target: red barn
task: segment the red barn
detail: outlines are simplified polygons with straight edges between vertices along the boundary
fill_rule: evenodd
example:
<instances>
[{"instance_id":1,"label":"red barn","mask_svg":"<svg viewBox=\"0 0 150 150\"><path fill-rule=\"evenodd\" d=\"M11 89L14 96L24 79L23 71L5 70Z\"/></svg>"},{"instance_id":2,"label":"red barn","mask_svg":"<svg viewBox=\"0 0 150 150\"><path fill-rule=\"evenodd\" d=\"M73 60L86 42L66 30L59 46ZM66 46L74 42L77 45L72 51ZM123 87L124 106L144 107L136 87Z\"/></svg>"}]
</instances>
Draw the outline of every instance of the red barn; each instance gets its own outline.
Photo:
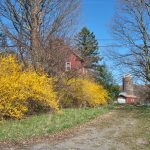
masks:
<instances>
[{"instance_id":1,"label":"red barn","mask_svg":"<svg viewBox=\"0 0 150 150\"><path fill-rule=\"evenodd\" d=\"M133 95L129 95L124 92L121 92L118 97L118 103L126 104L124 103L129 104L135 104L137 101L137 97Z\"/></svg>"},{"instance_id":2,"label":"red barn","mask_svg":"<svg viewBox=\"0 0 150 150\"><path fill-rule=\"evenodd\" d=\"M120 93L117 100L118 100L118 103L122 103L122 104L126 103L129 104L133 104L137 103L137 98L134 94L134 90L133 85L132 76L130 74L126 74L123 78L123 82L122 91L124 91Z\"/></svg>"}]
</instances>

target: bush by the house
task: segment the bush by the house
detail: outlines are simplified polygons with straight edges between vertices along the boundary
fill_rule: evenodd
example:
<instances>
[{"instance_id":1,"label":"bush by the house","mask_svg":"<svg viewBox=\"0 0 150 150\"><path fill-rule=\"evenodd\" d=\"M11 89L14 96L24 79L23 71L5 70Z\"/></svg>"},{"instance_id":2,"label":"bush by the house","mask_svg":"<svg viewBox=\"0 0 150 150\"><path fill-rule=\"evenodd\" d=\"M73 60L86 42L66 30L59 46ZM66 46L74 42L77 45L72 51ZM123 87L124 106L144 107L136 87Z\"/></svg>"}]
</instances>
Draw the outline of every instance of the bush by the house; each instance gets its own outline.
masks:
<instances>
[{"instance_id":1,"label":"bush by the house","mask_svg":"<svg viewBox=\"0 0 150 150\"><path fill-rule=\"evenodd\" d=\"M105 104L107 103L108 95L106 90L100 85L88 79L76 78L75 78L68 80L64 80L64 88L61 89L59 93L61 98L60 99L60 103L62 107L86 107L84 106L94 107Z\"/></svg>"},{"instance_id":2,"label":"bush by the house","mask_svg":"<svg viewBox=\"0 0 150 150\"><path fill-rule=\"evenodd\" d=\"M14 56L10 55L6 57L0 57L0 118L8 117L13 118L20 118L26 113L29 111L28 105L28 101L31 100L38 103L39 104L50 108L54 110L58 110L59 106L57 101L56 94L53 89L53 80L52 78L48 78L46 74L44 74L44 73L40 75L36 73L32 67L27 68L29 69L23 70L23 69L22 63L21 65Z\"/></svg>"}]
</instances>

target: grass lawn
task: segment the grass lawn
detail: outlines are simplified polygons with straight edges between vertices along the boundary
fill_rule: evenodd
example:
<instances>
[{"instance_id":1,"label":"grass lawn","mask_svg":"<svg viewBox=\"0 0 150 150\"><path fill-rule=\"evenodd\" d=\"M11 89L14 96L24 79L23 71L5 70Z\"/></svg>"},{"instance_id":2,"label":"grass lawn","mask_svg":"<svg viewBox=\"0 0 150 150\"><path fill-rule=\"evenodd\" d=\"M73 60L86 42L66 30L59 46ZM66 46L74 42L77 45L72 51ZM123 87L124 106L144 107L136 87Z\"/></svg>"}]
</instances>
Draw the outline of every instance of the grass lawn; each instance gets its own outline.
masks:
<instances>
[{"instance_id":1,"label":"grass lawn","mask_svg":"<svg viewBox=\"0 0 150 150\"><path fill-rule=\"evenodd\" d=\"M145 106L141 106L127 105L109 105L109 107L108 105L109 109L113 110L117 110L132 114L132 117L137 120L137 127L138 131L137 129L135 136L138 137L145 137L143 138L148 139L149 144L148 146L150 150L150 107Z\"/></svg>"},{"instance_id":2,"label":"grass lawn","mask_svg":"<svg viewBox=\"0 0 150 150\"><path fill-rule=\"evenodd\" d=\"M66 128L70 128L80 124L82 124L88 121L97 117L97 116L105 113L109 111L108 110L107 107L102 107L98 108L91 108L71 109L63 109L61 113L49 114L43 114L29 117L25 119L19 120L12 120L0 122L0 141L9 140L19 140L29 138L35 136L42 135L40 136L45 135L56 132L61 131Z\"/></svg>"},{"instance_id":3,"label":"grass lawn","mask_svg":"<svg viewBox=\"0 0 150 150\"><path fill-rule=\"evenodd\" d=\"M144 136L147 140L148 138L149 144L149 150L150 148L150 107L142 107L144 108L139 108L135 110L135 114L134 116L137 120L138 118L138 123L139 131L141 132L141 136L143 133L143 138Z\"/></svg>"}]
</instances>

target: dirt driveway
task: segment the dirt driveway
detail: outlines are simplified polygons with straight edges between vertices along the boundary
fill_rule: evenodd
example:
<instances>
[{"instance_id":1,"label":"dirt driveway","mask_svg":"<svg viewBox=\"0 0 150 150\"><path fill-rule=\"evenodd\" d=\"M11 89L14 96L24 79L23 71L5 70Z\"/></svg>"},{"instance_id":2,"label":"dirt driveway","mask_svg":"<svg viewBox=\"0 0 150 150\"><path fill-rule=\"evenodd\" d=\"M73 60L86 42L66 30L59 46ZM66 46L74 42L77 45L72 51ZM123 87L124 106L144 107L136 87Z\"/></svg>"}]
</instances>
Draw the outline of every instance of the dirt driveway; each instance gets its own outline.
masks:
<instances>
[{"instance_id":1,"label":"dirt driveway","mask_svg":"<svg viewBox=\"0 0 150 150\"><path fill-rule=\"evenodd\" d=\"M77 130L73 133L74 135L72 137L50 143L48 142L49 141L36 144L26 147L22 148L25 150L149 150L150 148L149 141L146 137L146 133L150 132L149 128L146 126L150 126L150 122L147 124L141 125L145 122L136 116L134 111L122 111L118 110L120 111L114 111L104 115L94 120L93 121L82 128Z\"/></svg>"}]
</instances>

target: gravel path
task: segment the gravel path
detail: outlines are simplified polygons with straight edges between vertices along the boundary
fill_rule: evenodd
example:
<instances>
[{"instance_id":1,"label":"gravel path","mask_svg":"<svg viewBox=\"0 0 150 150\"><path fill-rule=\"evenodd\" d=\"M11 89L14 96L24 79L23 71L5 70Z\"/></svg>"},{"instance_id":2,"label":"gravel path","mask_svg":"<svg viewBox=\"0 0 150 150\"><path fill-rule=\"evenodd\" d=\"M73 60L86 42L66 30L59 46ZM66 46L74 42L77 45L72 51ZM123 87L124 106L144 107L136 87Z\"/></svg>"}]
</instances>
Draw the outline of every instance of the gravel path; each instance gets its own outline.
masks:
<instances>
[{"instance_id":1,"label":"gravel path","mask_svg":"<svg viewBox=\"0 0 150 150\"><path fill-rule=\"evenodd\" d=\"M64 139L60 141L56 141L52 143L47 142L35 144L30 146L22 149L27 150L143 150L150 150L147 146L147 140L146 142L144 138L141 134L141 137L139 136L140 130L138 126L138 122L137 118L134 118L132 112L125 112L123 111L119 112L115 111L101 116L90 123L76 132L73 137L67 138Z\"/></svg>"}]
</instances>

